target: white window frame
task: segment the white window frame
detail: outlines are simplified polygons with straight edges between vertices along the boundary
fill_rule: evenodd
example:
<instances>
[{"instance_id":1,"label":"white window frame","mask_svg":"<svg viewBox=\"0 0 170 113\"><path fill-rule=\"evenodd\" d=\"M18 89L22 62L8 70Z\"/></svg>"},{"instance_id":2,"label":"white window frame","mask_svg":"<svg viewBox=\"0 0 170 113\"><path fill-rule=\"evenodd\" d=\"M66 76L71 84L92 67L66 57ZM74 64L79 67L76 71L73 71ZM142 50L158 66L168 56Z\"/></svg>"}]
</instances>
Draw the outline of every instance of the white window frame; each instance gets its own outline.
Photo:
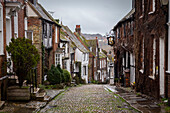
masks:
<instances>
[{"instance_id":1,"label":"white window frame","mask_svg":"<svg viewBox=\"0 0 170 113\"><path fill-rule=\"evenodd\" d=\"M27 36L28 24L27 25L28 21L27 17L26 16L24 20L25 28L25 38L27 38Z\"/></svg>"},{"instance_id":2,"label":"white window frame","mask_svg":"<svg viewBox=\"0 0 170 113\"><path fill-rule=\"evenodd\" d=\"M17 38L18 38L18 14L19 13L15 12L14 21L14 37Z\"/></svg>"},{"instance_id":3,"label":"white window frame","mask_svg":"<svg viewBox=\"0 0 170 113\"><path fill-rule=\"evenodd\" d=\"M61 67L61 54L57 53L55 55L55 65L56 67L59 63Z\"/></svg>"},{"instance_id":4,"label":"white window frame","mask_svg":"<svg viewBox=\"0 0 170 113\"><path fill-rule=\"evenodd\" d=\"M153 14L155 12L156 8L156 4L155 0L152 0L152 11L151 11L147 14Z\"/></svg>"},{"instance_id":5,"label":"white window frame","mask_svg":"<svg viewBox=\"0 0 170 113\"><path fill-rule=\"evenodd\" d=\"M156 66L156 62L155 64L156 60L156 39L154 37L153 42L153 76L155 75L156 69L155 71Z\"/></svg>"},{"instance_id":6,"label":"white window frame","mask_svg":"<svg viewBox=\"0 0 170 113\"><path fill-rule=\"evenodd\" d=\"M3 7L1 3L0 4L0 36L1 34L0 39L0 55L4 55L4 40L3 37L4 39L3 34Z\"/></svg>"}]
</instances>

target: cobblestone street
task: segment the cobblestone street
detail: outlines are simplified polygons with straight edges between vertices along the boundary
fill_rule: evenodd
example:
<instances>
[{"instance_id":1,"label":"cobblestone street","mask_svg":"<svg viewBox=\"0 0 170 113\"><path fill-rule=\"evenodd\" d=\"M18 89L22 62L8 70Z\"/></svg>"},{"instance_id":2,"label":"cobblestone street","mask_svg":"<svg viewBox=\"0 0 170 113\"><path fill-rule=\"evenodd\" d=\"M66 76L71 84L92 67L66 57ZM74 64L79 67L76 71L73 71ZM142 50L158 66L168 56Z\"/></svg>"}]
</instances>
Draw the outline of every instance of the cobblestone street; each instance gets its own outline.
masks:
<instances>
[{"instance_id":1,"label":"cobblestone street","mask_svg":"<svg viewBox=\"0 0 170 113\"><path fill-rule=\"evenodd\" d=\"M111 113L109 112L118 113L136 113L137 111L135 110L130 106L123 100L117 95L112 92L110 92L102 85L82 85L84 86L74 87L73 87L66 92L61 94L52 101L43 109L39 112L45 112L52 113L56 112L58 113L62 112L67 113L84 112L88 113L95 112Z\"/></svg>"}]
</instances>

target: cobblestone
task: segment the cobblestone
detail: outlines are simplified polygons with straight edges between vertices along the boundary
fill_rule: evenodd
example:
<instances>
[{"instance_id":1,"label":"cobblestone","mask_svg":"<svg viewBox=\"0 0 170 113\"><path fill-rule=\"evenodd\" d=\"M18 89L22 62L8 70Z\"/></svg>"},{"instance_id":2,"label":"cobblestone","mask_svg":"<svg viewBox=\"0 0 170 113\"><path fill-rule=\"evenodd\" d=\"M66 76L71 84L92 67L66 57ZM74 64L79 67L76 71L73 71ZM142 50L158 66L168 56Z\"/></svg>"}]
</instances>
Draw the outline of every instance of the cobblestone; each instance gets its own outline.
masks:
<instances>
[{"instance_id":1,"label":"cobblestone","mask_svg":"<svg viewBox=\"0 0 170 113\"><path fill-rule=\"evenodd\" d=\"M84 85L80 87L74 87L72 88L68 91L63 93L56 98L52 101L43 109L39 112L56 113L78 113L82 112L89 113L93 112L108 113L136 113L137 111L135 110L124 101L113 93L106 90L105 90L103 85Z\"/></svg>"}]
</instances>

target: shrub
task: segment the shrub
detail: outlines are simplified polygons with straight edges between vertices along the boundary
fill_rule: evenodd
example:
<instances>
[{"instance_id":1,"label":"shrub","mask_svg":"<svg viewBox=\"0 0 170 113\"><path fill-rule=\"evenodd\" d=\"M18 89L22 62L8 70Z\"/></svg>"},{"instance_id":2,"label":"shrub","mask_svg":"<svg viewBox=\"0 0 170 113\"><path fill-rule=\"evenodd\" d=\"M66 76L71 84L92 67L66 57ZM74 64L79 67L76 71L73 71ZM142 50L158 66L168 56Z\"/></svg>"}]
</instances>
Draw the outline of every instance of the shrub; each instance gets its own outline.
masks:
<instances>
[{"instance_id":1,"label":"shrub","mask_svg":"<svg viewBox=\"0 0 170 113\"><path fill-rule=\"evenodd\" d=\"M14 71L18 77L19 82L19 86L21 87L23 83L23 82L26 78L31 69L37 66L37 64L40 58L40 56L38 52L38 51L34 45L32 45L32 41L28 39L22 38L18 38L16 39L12 38L10 43L9 44L6 49L11 57L12 61L13 61L13 65Z\"/></svg>"},{"instance_id":2,"label":"shrub","mask_svg":"<svg viewBox=\"0 0 170 113\"><path fill-rule=\"evenodd\" d=\"M57 68L59 71L61 75L62 80L61 83L65 83L65 78L63 73L63 69L62 71L61 67L59 63L57 66Z\"/></svg>"},{"instance_id":3,"label":"shrub","mask_svg":"<svg viewBox=\"0 0 170 113\"><path fill-rule=\"evenodd\" d=\"M62 80L60 71L53 65L52 65L50 70L49 70L47 75L47 79L50 83L51 84L60 84Z\"/></svg>"},{"instance_id":4,"label":"shrub","mask_svg":"<svg viewBox=\"0 0 170 113\"><path fill-rule=\"evenodd\" d=\"M81 84L86 84L86 80L81 78L80 81Z\"/></svg>"},{"instance_id":5,"label":"shrub","mask_svg":"<svg viewBox=\"0 0 170 113\"><path fill-rule=\"evenodd\" d=\"M65 83L71 83L72 79L71 75L68 71L64 69L63 72L65 80Z\"/></svg>"},{"instance_id":6,"label":"shrub","mask_svg":"<svg viewBox=\"0 0 170 113\"><path fill-rule=\"evenodd\" d=\"M78 86L80 83L80 79L77 75L73 78L75 79L75 82Z\"/></svg>"}]
</instances>

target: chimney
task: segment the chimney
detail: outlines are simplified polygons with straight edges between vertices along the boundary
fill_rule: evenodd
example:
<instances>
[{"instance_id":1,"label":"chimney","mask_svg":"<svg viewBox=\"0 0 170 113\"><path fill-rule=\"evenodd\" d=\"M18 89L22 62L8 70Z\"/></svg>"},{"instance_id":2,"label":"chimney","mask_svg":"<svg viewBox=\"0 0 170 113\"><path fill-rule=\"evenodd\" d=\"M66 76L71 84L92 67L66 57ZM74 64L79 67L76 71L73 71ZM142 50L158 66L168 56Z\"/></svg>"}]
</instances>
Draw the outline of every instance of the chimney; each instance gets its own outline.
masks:
<instances>
[{"instance_id":1,"label":"chimney","mask_svg":"<svg viewBox=\"0 0 170 113\"><path fill-rule=\"evenodd\" d=\"M80 25L76 25L75 31L80 35L81 34L81 30Z\"/></svg>"}]
</instances>

